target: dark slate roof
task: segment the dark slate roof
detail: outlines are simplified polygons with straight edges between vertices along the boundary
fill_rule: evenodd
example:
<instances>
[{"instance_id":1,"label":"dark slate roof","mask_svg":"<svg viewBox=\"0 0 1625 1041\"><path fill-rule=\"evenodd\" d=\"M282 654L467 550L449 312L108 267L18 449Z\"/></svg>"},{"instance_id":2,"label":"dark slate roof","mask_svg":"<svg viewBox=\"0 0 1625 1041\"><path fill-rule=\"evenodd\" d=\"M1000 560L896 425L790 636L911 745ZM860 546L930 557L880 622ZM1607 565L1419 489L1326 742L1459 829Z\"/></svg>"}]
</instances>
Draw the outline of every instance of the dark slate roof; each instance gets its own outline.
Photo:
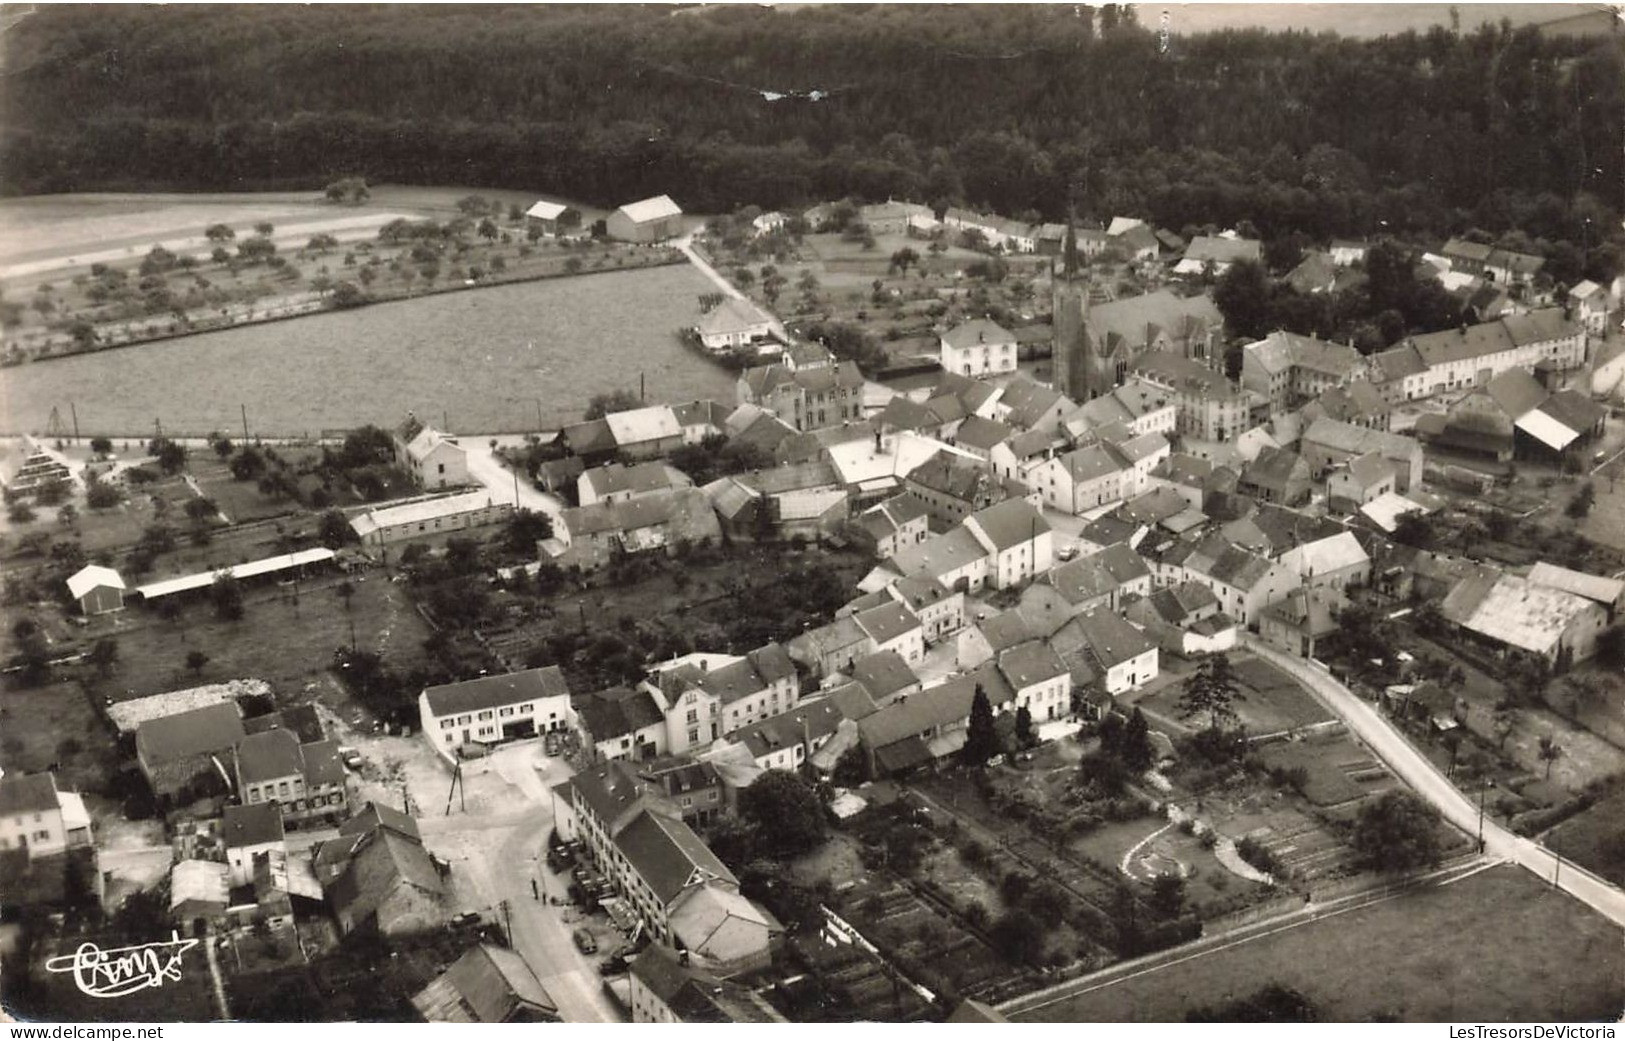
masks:
<instances>
[{"instance_id":1,"label":"dark slate roof","mask_svg":"<svg viewBox=\"0 0 1625 1041\"><path fill-rule=\"evenodd\" d=\"M1108 609L1097 609L1079 616L1077 621L1093 655L1104 669L1129 661L1153 648L1153 644L1137 629L1121 617Z\"/></svg>"},{"instance_id":2,"label":"dark slate roof","mask_svg":"<svg viewBox=\"0 0 1625 1041\"><path fill-rule=\"evenodd\" d=\"M826 695L827 700L834 704L844 718L858 720L876 711L877 705L867 688L861 682L851 682L835 688Z\"/></svg>"},{"instance_id":3,"label":"dark slate roof","mask_svg":"<svg viewBox=\"0 0 1625 1041\"><path fill-rule=\"evenodd\" d=\"M745 744L752 756L758 758L778 750L806 742L816 742L834 733L845 717L839 705L829 697L802 703L795 708L744 727L730 735L730 739Z\"/></svg>"},{"instance_id":4,"label":"dark slate roof","mask_svg":"<svg viewBox=\"0 0 1625 1041\"><path fill-rule=\"evenodd\" d=\"M282 815L279 805L273 801L225 807L222 819L222 836L228 848L239 848L284 841L284 828Z\"/></svg>"},{"instance_id":5,"label":"dark slate roof","mask_svg":"<svg viewBox=\"0 0 1625 1041\"><path fill-rule=\"evenodd\" d=\"M237 765L239 784L247 785L302 774L303 764L298 739L291 731L276 729L246 737L239 745L237 751Z\"/></svg>"},{"instance_id":6,"label":"dark slate roof","mask_svg":"<svg viewBox=\"0 0 1625 1041\"><path fill-rule=\"evenodd\" d=\"M141 758L152 763L164 763L196 755L227 752L241 742L245 734L238 707L234 702L225 702L141 722L136 731L136 749Z\"/></svg>"},{"instance_id":7,"label":"dark slate roof","mask_svg":"<svg viewBox=\"0 0 1625 1041\"><path fill-rule=\"evenodd\" d=\"M589 694L579 699L573 699L573 706L596 742L629 735L644 727L663 722L664 717L648 691L617 687Z\"/></svg>"},{"instance_id":8,"label":"dark slate roof","mask_svg":"<svg viewBox=\"0 0 1625 1041\"><path fill-rule=\"evenodd\" d=\"M50 773L28 775L16 775L0 778L0 816L17 814L56 811L59 807L54 779Z\"/></svg>"},{"instance_id":9,"label":"dark slate roof","mask_svg":"<svg viewBox=\"0 0 1625 1041\"><path fill-rule=\"evenodd\" d=\"M864 691L875 698L884 699L906 688L918 685L920 681L913 671L896 651L886 650L864 657L855 663L852 678L861 684Z\"/></svg>"},{"instance_id":10,"label":"dark slate roof","mask_svg":"<svg viewBox=\"0 0 1625 1041\"><path fill-rule=\"evenodd\" d=\"M981 416L973 415L965 420L955 433L954 440L956 444L989 451L995 446L1013 436L1015 431L1005 424Z\"/></svg>"},{"instance_id":11,"label":"dark slate roof","mask_svg":"<svg viewBox=\"0 0 1625 1041\"><path fill-rule=\"evenodd\" d=\"M485 710L549 697L570 695L565 679L558 666L548 666L519 672L486 677L428 688L425 692L431 711L438 717Z\"/></svg>"},{"instance_id":12,"label":"dark slate roof","mask_svg":"<svg viewBox=\"0 0 1625 1041\"><path fill-rule=\"evenodd\" d=\"M1024 499L1015 498L1006 500L972 514L968 520L974 521L998 551L1005 550L1022 544L1052 530L1048 522L1037 509Z\"/></svg>"},{"instance_id":13,"label":"dark slate roof","mask_svg":"<svg viewBox=\"0 0 1625 1041\"><path fill-rule=\"evenodd\" d=\"M345 769L339 751L339 744L336 739L306 743L301 748L306 785L334 784L343 785L345 780Z\"/></svg>"},{"instance_id":14,"label":"dark slate roof","mask_svg":"<svg viewBox=\"0 0 1625 1041\"><path fill-rule=\"evenodd\" d=\"M365 807L339 826L339 834L349 836L362 835L381 828L392 830L410 839L421 840L421 834L415 818L382 803L370 802Z\"/></svg>"},{"instance_id":15,"label":"dark slate roof","mask_svg":"<svg viewBox=\"0 0 1625 1041\"><path fill-rule=\"evenodd\" d=\"M738 881L691 828L684 822L645 810L616 835L615 844L637 873L643 878L662 905L668 904L687 887L696 876L718 879L737 888Z\"/></svg>"},{"instance_id":16,"label":"dark slate roof","mask_svg":"<svg viewBox=\"0 0 1625 1041\"><path fill-rule=\"evenodd\" d=\"M379 828L357 841L342 875L328 889L329 898L337 909L348 913L353 922L362 923L402 882L436 896L444 892L440 876L422 844L387 828Z\"/></svg>"},{"instance_id":17,"label":"dark slate roof","mask_svg":"<svg viewBox=\"0 0 1625 1041\"><path fill-rule=\"evenodd\" d=\"M956 326L941 337L951 347L956 349L974 346L982 343L991 344L1015 343L1014 335L989 319L974 319Z\"/></svg>"},{"instance_id":18,"label":"dark slate roof","mask_svg":"<svg viewBox=\"0 0 1625 1041\"><path fill-rule=\"evenodd\" d=\"M549 1015L557 1013L557 1005L520 955L511 950L481 943L466 952L448 968L436 983L444 985L460 1002L472 1022L499 1023L508 1022L525 1013L538 1011ZM428 1015L424 1017L436 1021L447 1017ZM454 1015L449 1021L464 1021Z\"/></svg>"},{"instance_id":19,"label":"dark slate roof","mask_svg":"<svg viewBox=\"0 0 1625 1041\"><path fill-rule=\"evenodd\" d=\"M894 601L865 611L854 616L855 620L878 644L886 643L920 627L920 620L901 604Z\"/></svg>"},{"instance_id":20,"label":"dark slate roof","mask_svg":"<svg viewBox=\"0 0 1625 1041\"><path fill-rule=\"evenodd\" d=\"M633 765L620 760L612 760L591 766L556 787L570 789L572 805L588 807L611 828L620 814L638 803L647 793Z\"/></svg>"}]
</instances>

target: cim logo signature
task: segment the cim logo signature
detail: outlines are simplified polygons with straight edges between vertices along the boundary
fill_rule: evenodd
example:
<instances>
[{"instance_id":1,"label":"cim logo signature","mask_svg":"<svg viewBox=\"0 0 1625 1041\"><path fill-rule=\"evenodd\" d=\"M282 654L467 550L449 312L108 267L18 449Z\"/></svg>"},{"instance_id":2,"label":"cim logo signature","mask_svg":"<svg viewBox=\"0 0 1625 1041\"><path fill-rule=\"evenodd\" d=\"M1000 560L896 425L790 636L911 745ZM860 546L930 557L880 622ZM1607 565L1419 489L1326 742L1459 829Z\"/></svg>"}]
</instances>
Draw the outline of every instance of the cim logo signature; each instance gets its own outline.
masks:
<instances>
[{"instance_id":1,"label":"cim logo signature","mask_svg":"<svg viewBox=\"0 0 1625 1041\"><path fill-rule=\"evenodd\" d=\"M156 988L167 982L180 980L182 955L200 942L194 939L183 939L173 930L170 940L143 945L106 949L89 942L81 944L74 953L49 959L45 966L49 972L73 973L78 988L86 995L101 998L119 997L147 988Z\"/></svg>"}]
</instances>

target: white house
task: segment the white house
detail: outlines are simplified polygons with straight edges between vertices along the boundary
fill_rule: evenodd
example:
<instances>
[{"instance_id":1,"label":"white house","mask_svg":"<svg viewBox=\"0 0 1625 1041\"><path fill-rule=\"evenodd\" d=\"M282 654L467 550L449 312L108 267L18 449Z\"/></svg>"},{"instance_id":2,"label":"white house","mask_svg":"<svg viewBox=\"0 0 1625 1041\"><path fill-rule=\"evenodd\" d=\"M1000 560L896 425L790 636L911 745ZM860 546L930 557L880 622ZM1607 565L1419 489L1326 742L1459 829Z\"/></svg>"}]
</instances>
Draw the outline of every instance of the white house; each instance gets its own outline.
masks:
<instances>
[{"instance_id":1,"label":"white house","mask_svg":"<svg viewBox=\"0 0 1625 1041\"><path fill-rule=\"evenodd\" d=\"M1014 702L1016 708L1027 708L1034 723L1059 719L1069 712L1072 688L1072 672L1051 647L1041 640L1031 640L1000 652L997 656L997 667L1015 693Z\"/></svg>"},{"instance_id":2,"label":"white house","mask_svg":"<svg viewBox=\"0 0 1625 1041\"><path fill-rule=\"evenodd\" d=\"M940 363L944 372L973 377L1015 372L1017 368L1017 342L1014 335L989 319L975 319L955 327L940 336Z\"/></svg>"},{"instance_id":3,"label":"white house","mask_svg":"<svg viewBox=\"0 0 1625 1041\"><path fill-rule=\"evenodd\" d=\"M773 318L748 300L729 297L701 316L696 328L701 343L707 350L718 353L751 346L771 338L773 330Z\"/></svg>"},{"instance_id":4,"label":"white house","mask_svg":"<svg viewBox=\"0 0 1625 1041\"><path fill-rule=\"evenodd\" d=\"M873 640L874 652L892 651L911 665L917 664L923 659L925 630L920 619L901 603L895 601L857 613L852 619Z\"/></svg>"},{"instance_id":5,"label":"white house","mask_svg":"<svg viewBox=\"0 0 1625 1041\"><path fill-rule=\"evenodd\" d=\"M1000 589L1015 586L1050 569L1053 563L1053 536L1051 527L1038 509L1024 499L1010 499L972 514L963 522L963 526L984 548L988 561L988 573L991 586Z\"/></svg>"},{"instance_id":6,"label":"white house","mask_svg":"<svg viewBox=\"0 0 1625 1041\"><path fill-rule=\"evenodd\" d=\"M556 665L427 688L419 696L420 724L425 738L438 753L452 758L461 747L474 744L488 745L567 729L573 725L570 694L561 670Z\"/></svg>"},{"instance_id":7,"label":"white house","mask_svg":"<svg viewBox=\"0 0 1625 1041\"><path fill-rule=\"evenodd\" d=\"M1569 292L1569 298L1572 303L1574 315L1590 335L1601 336L1605 334L1608 309L1608 293L1606 288L1590 280L1584 280L1573 287Z\"/></svg>"},{"instance_id":8,"label":"white house","mask_svg":"<svg viewBox=\"0 0 1625 1041\"><path fill-rule=\"evenodd\" d=\"M54 855L70 848L92 844L91 824L82 799L77 793L58 791L53 774L42 773L0 777L0 850L24 850L30 858Z\"/></svg>"},{"instance_id":9,"label":"white house","mask_svg":"<svg viewBox=\"0 0 1625 1041\"><path fill-rule=\"evenodd\" d=\"M467 485L469 480L465 451L455 437L423 425L412 418L396 432L395 445L397 459L419 487L430 490Z\"/></svg>"},{"instance_id":10,"label":"white house","mask_svg":"<svg viewBox=\"0 0 1625 1041\"><path fill-rule=\"evenodd\" d=\"M1025 479L1042 494L1044 501L1050 508L1072 515L1080 515L1088 511L1121 500L1124 495L1124 478L1133 471L1111 445L1097 443L1046 459L1029 470Z\"/></svg>"},{"instance_id":11,"label":"white house","mask_svg":"<svg viewBox=\"0 0 1625 1041\"><path fill-rule=\"evenodd\" d=\"M1096 608L1069 621L1056 636L1055 640L1072 640L1080 637L1094 663L1098 665L1103 685L1108 694L1115 695L1139 688L1157 677L1159 673L1159 656L1157 646L1136 627L1108 608Z\"/></svg>"}]
</instances>

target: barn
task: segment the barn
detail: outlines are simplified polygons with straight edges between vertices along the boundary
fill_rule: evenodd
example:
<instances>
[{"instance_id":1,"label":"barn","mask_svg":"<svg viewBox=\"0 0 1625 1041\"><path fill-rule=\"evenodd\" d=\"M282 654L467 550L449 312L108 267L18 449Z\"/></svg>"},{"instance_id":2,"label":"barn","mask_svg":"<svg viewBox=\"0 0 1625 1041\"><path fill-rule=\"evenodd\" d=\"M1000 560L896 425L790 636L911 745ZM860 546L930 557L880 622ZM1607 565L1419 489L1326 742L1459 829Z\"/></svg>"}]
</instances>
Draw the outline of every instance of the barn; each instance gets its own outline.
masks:
<instances>
[{"instance_id":1,"label":"barn","mask_svg":"<svg viewBox=\"0 0 1625 1041\"><path fill-rule=\"evenodd\" d=\"M678 237L682 232L681 216L683 212L669 196L663 195L624 205L610 214L606 221L607 234L614 239L631 242L651 243Z\"/></svg>"},{"instance_id":2,"label":"barn","mask_svg":"<svg viewBox=\"0 0 1625 1041\"><path fill-rule=\"evenodd\" d=\"M67 582L71 596L79 605L82 613L87 616L121 610L124 606L123 599L126 586L118 572L112 568L96 565L88 565L69 577Z\"/></svg>"},{"instance_id":3,"label":"barn","mask_svg":"<svg viewBox=\"0 0 1625 1041\"><path fill-rule=\"evenodd\" d=\"M536 229L541 235L561 237L573 237L582 234L583 221L581 212L573 207L545 200L539 200L526 211L527 227Z\"/></svg>"}]
</instances>

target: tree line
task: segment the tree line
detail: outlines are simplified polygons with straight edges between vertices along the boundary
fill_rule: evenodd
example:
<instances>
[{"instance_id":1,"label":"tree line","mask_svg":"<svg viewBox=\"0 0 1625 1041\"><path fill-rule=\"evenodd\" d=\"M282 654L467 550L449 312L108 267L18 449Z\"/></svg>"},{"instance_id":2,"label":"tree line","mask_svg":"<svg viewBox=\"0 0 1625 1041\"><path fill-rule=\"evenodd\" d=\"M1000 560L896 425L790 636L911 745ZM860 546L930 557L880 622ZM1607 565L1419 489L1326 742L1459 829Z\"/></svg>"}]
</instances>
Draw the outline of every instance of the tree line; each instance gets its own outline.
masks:
<instances>
[{"instance_id":1,"label":"tree line","mask_svg":"<svg viewBox=\"0 0 1625 1041\"><path fill-rule=\"evenodd\" d=\"M1505 22L1462 34L1441 28L1364 41L1323 34L1234 31L1175 37L1167 48L1118 7L833 5L803 9L534 6L386 10L366 6L276 7L44 8L7 32L7 89L0 97L0 188L9 193L126 188L235 189L313 187L358 174L375 183L466 183L557 192L606 206L664 191L691 211L725 211L750 202L774 208L839 197L958 202L1016 216L1063 217L1070 201L1088 218L1140 213L1172 228L1253 219L1265 235L1445 234L1468 225L1593 246L1618 226L1622 161L1616 130L1625 119L1625 64L1616 41L1552 38Z\"/></svg>"}]
</instances>

